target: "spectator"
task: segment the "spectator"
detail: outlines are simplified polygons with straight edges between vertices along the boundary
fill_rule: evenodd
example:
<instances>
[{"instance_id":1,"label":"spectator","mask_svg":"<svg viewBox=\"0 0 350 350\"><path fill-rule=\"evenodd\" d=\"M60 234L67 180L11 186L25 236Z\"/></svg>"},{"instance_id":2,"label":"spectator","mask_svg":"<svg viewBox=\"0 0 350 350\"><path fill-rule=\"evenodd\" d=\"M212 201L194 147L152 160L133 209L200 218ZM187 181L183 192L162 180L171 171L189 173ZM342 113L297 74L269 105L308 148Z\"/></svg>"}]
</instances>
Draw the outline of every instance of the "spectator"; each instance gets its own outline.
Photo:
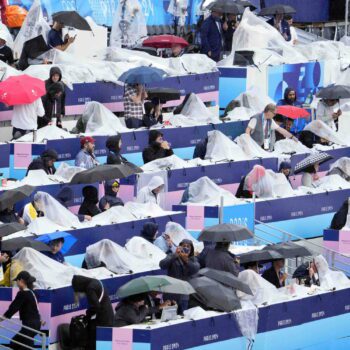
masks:
<instances>
[{"instance_id":1,"label":"spectator","mask_svg":"<svg viewBox=\"0 0 350 350\"><path fill-rule=\"evenodd\" d=\"M164 180L159 176L154 176L150 181L147 186L145 186L138 191L137 196L137 202L142 203L153 203L159 205L160 205L161 201L160 194L163 191L164 187Z\"/></svg>"},{"instance_id":2,"label":"spectator","mask_svg":"<svg viewBox=\"0 0 350 350\"><path fill-rule=\"evenodd\" d=\"M9 65L13 65L14 63L13 53L11 49L6 45L6 40L1 37L0 38L0 60L4 62Z\"/></svg>"},{"instance_id":3,"label":"spectator","mask_svg":"<svg viewBox=\"0 0 350 350\"><path fill-rule=\"evenodd\" d=\"M143 123L143 106L144 100L148 97L144 86L139 84L131 85L133 84L125 84L124 101L124 111L125 123L128 128L137 128L142 127Z\"/></svg>"},{"instance_id":4,"label":"spectator","mask_svg":"<svg viewBox=\"0 0 350 350\"><path fill-rule=\"evenodd\" d=\"M50 175L55 174L56 170L54 163L58 160L58 156L57 152L53 149L48 149L41 154L41 156L33 160L28 167L28 169L26 175L27 176L30 170L44 170L46 174Z\"/></svg>"},{"instance_id":5,"label":"spectator","mask_svg":"<svg viewBox=\"0 0 350 350\"><path fill-rule=\"evenodd\" d=\"M259 262L248 262L243 265L244 269L248 270L248 269L252 270L257 273L259 274L259 268L262 266L257 263Z\"/></svg>"},{"instance_id":6,"label":"spectator","mask_svg":"<svg viewBox=\"0 0 350 350\"><path fill-rule=\"evenodd\" d=\"M158 232L158 224L151 222L146 222L143 226L142 231L141 229L140 237L144 238L144 239L153 244L155 242Z\"/></svg>"},{"instance_id":7,"label":"spectator","mask_svg":"<svg viewBox=\"0 0 350 350\"><path fill-rule=\"evenodd\" d=\"M290 162L286 161L282 161L279 168L279 172L284 174L289 182L290 182L290 179L289 179L291 172L291 166Z\"/></svg>"},{"instance_id":8,"label":"spectator","mask_svg":"<svg viewBox=\"0 0 350 350\"><path fill-rule=\"evenodd\" d=\"M163 122L162 110L162 106L161 102L159 98L153 98L151 102L146 102L144 106L145 106L145 114L143 117L143 125L148 128L149 128L157 124L162 124Z\"/></svg>"},{"instance_id":9,"label":"spectator","mask_svg":"<svg viewBox=\"0 0 350 350\"><path fill-rule=\"evenodd\" d=\"M349 199L348 199L344 201L342 205L339 209L334 215L331 222L330 229L337 230L341 230L346 226L348 213L349 209Z\"/></svg>"},{"instance_id":10,"label":"spectator","mask_svg":"<svg viewBox=\"0 0 350 350\"><path fill-rule=\"evenodd\" d=\"M284 21L284 14L282 13L277 13L276 15L266 22L275 28L283 36L286 41L290 41L291 39L291 34L289 25L285 19Z\"/></svg>"},{"instance_id":11,"label":"spectator","mask_svg":"<svg viewBox=\"0 0 350 350\"><path fill-rule=\"evenodd\" d=\"M231 53L232 49L232 43L233 35L238 25L237 16L233 14L228 14L226 19L225 20L222 25L223 30L224 44L224 51Z\"/></svg>"},{"instance_id":12,"label":"spectator","mask_svg":"<svg viewBox=\"0 0 350 350\"><path fill-rule=\"evenodd\" d=\"M70 37L67 33L65 36L63 41L62 36L62 29L64 28L64 24L56 21L55 20L51 29L48 34L48 46L59 50L64 51L75 41L75 37Z\"/></svg>"},{"instance_id":13,"label":"spectator","mask_svg":"<svg viewBox=\"0 0 350 350\"><path fill-rule=\"evenodd\" d=\"M16 213L13 206L0 211L0 222L5 223L18 223L24 225L25 223L23 219L19 216L17 212Z\"/></svg>"},{"instance_id":14,"label":"spectator","mask_svg":"<svg viewBox=\"0 0 350 350\"><path fill-rule=\"evenodd\" d=\"M318 102L318 103L316 111L316 119L322 121L332 129L337 132L338 126L338 119L342 114L342 112L340 108L335 112L334 112L336 103L337 104L339 104L339 99L323 99Z\"/></svg>"},{"instance_id":15,"label":"spectator","mask_svg":"<svg viewBox=\"0 0 350 350\"><path fill-rule=\"evenodd\" d=\"M124 206L124 202L121 198L117 197L119 191L120 185L118 181L116 180L110 180L105 182L105 195L100 199L99 203L99 207L101 211L103 211L107 210L112 207L117 206Z\"/></svg>"},{"instance_id":16,"label":"spectator","mask_svg":"<svg viewBox=\"0 0 350 350\"><path fill-rule=\"evenodd\" d=\"M313 165L304 170L301 181L302 186L311 187L313 187L313 182L319 180L319 177L317 173L319 169L319 164L317 163Z\"/></svg>"},{"instance_id":17,"label":"spectator","mask_svg":"<svg viewBox=\"0 0 350 350\"><path fill-rule=\"evenodd\" d=\"M20 319L22 322L22 327L16 335L12 339L9 345L11 349L34 348L34 340L29 338L35 338L35 332L23 327L28 327L36 331L40 331L41 327L41 320L38 308L37 298L33 290L33 283L37 280L26 271L22 271L17 275L16 279L17 286L19 290L15 298L10 305L7 311L4 313L3 317L10 319L18 312ZM20 347L17 342L24 345Z\"/></svg>"},{"instance_id":18,"label":"spectator","mask_svg":"<svg viewBox=\"0 0 350 350\"><path fill-rule=\"evenodd\" d=\"M108 293L105 289L102 282L96 279L90 278L84 276L74 275L72 281L72 287L75 293L76 301L78 304L81 293L84 293L87 299L88 305L86 312L87 326L88 340L86 349L88 350L96 348L96 327L112 327L114 315L112 305Z\"/></svg>"},{"instance_id":19,"label":"spectator","mask_svg":"<svg viewBox=\"0 0 350 350\"><path fill-rule=\"evenodd\" d=\"M8 251L1 251L0 260L0 268L2 268L3 272L3 278L0 282L0 287L11 287L12 285L11 276L12 256L12 252Z\"/></svg>"},{"instance_id":20,"label":"spectator","mask_svg":"<svg viewBox=\"0 0 350 350\"><path fill-rule=\"evenodd\" d=\"M75 159L75 166L80 167L87 169L90 169L95 167L99 165L99 163L94 153L95 145L95 139L89 136L86 136L80 139L80 141L81 149L77 155Z\"/></svg>"},{"instance_id":21,"label":"spectator","mask_svg":"<svg viewBox=\"0 0 350 350\"><path fill-rule=\"evenodd\" d=\"M288 23L290 30L291 39L289 41L294 47L298 42L298 35L294 26L293 25L293 19L292 15L285 15L284 18L284 20Z\"/></svg>"},{"instance_id":22,"label":"spectator","mask_svg":"<svg viewBox=\"0 0 350 350\"><path fill-rule=\"evenodd\" d=\"M182 46L178 44L173 44L171 47L171 56L169 57L175 58L180 57L184 54L184 50Z\"/></svg>"},{"instance_id":23,"label":"spectator","mask_svg":"<svg viewBox=\"0 0 350 350\"><path fill-rule=\"evenodd\" d=\"M149 133L149 140L148 147L147 147L143 150L142 157L143 155L143 160L145 164L154 160L164 158L173 155L173 151L170 147L169 143L163 139L163 135L160 131L156 130L151 130Z\"/></svg>"},{"instance_id":24,"label":"spectator","mask_svg":"<svg viewBox=\"0 0 350 350\"><path fill-rule=\"evenodd\" d=\"M45 111L42 102L41 98L40 98L29 104L15 105L13 107L13 111L12 115L11 124L13 128L12 133L13 139L17 139L24 135L37 129L37 118L45 116Z\"/></svg>"},{"instance_id":25,"label":"spectator","mask_svg":"<svg viewBox=\"0 0 350 350\"><path fill-rule=\"evenodd\" d=\"M204 20L201 26L201 53L205 54L216 62L220 61L223 47L223 32L221 22L222 13L217 11L213 10L208 18Z\"/></svg>"},{"instance_id":26,"label":"spectator","mask_svg":"<svg viewBox=\"0 0 350 350\"><path fill-rule=\"evenodd\" d=\"M288 105L300 107L300 103L298 103L297 98L296 90L292 88L289 87L285 89L284 94L284 98L279 100L277 104L277 106L283 106Z\"/></svg>"},{"instance_id":27,"label":"spectator","mask_svg":"<svg viewBox=\"0 0 350 350\"><path fill-rule=\"evenodd\" d=\"M26 204L23 209L23 213L22 216L24 221L26 225L28 225L39 217L43 217L45 215L44 214L41 207L40 209L40 205L36 200L35 202L35 197L34 200L31 202Z\"/></svg>"},{"instance_id":28,"label":"spectator","mask_svg":"<svg viewBox=\"0 0 350 350\"><path fill-rule=\"evenodd\" d=\"M122 164L127 163L127 159L126 159L121 155L121 151L122 143L121 136L120 134L108 137L107 141L106 142L106 148L108 149L107 158L107 164Z\"/></svg>"},{"instance_id":29,"label":"spectator","mask_svg":"<svg viewBox=\"0 0 350 350\"><path fill-rule=\"evenodd\" d=\"M87 215L91 217L92 217L101 213L100 209L97 207L98 201L99 203L98 196L98 191L95 186L88 185L90 186L85 186L82 191L84 199L79 209L78 214L81 215Z\"/></svg>"},{"instance_id":30,"label":"spectator","mask_svg":"<svg viewBox=\"0 0 350 350\"><path fill-rule=\"evenodd\" d=\"M61 250L64 244L64 238L58 238L60 239L56 239L49 242L50 250L50 251L43 252L46 256L60 263L65 264L65 260Z\"/></svg>"},{"instance_id":31,"label":"spectator","mask_svg":"<svg viewBox=\"0 0 350 350\"><path fill-rule=\"evenodd\" d=\"M280 288L285 286L285 281L287 278L287 274L282 272L282 268L283 269L285 264L285 260L283 259L277 259L279 260L274 260L271 267L265 271L262 275L263 278L272 284L277 288Z\"/></svg>"},{"instance_id":32,"label":"spectator","mask_svg":"<svg viewBox=\"0 0 350 350\"><path fill-rule=\"evenodd\" d=\"M263 113L254 115L250 120L247 128L246 133L251 136L256 143L260 146L266 150L272 151L274 149L275 137L275 130L281 134L286 138L290 138L297 142L298 141L291 133L280 127L276 123L273 118L276 114L276 105L272 104L268 104L264 109Z\"/></svg>"}]
</instances>

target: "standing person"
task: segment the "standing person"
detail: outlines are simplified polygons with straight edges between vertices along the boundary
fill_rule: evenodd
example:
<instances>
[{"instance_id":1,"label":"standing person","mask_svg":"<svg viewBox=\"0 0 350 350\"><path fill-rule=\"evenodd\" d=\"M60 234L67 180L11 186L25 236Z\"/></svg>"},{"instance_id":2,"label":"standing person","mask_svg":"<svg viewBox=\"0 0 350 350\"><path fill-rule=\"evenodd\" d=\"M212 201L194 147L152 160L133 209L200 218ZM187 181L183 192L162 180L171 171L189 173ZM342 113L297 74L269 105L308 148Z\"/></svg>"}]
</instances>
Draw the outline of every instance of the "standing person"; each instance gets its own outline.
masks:
<instances>
[{"instance_id":1,"label":"standing person","mask_svg":"<svg viewBox=\"0 0 350 350\"><path fill-rule=\"evenodd\" d=\"M173 155L173 151L170 146L168 142L163 139L163 135L160 131L156 130L151 130L149 133L149 139L148 146L143 150L142 154L143 160L145 164L154 160L164 158Z\"/></svg>"},{"instance_id":2,"label":"standing person","mask_svg":"<svg viewBox=\"0 0 350 350\"><path fill-rule=\"evenodd\" d=\"M158 232L158 224L151 222L146 222L143 226L143 227L140 233L140 237L144 238L144 239L153 244L155 242Z\"/></svg>"},{"instance_id":3,"label":"standing person","mask_svg":"<svg viewBox=\"0 0 350 350\"><path fill-rule=\"evenodd\" d=\"M282 13L276 13L274 17L267 21L267 23L274 27L283 37L286 41L290 41L291 39L291 34L289 25L285 19L284 18L284 14Z\"/></svg>"},{"instance_id":4,"label":"standing person","mask_svg":"<svg viewBox=\"0 0 350 350\"><path fill-rule=\"evenodd\" d=\"M90 186L85 186L82 191L84 199L79 209L78 214L87 216L92 217L101 213L100 209L97 207L98 201L99 203L98 195L98 191L95 186L88 185Z\"/></svg>"},{"instance_id":5,"label":"standing person","mask_svg":"<svg viewBox=\"0 0 350 350\"><path fill-rule=\"evenodd\" d=\"M121 153L122 142L120 134L112 136L110 136L106 141L106 148L108 149L107 158L107 164L122 164L127 163L127 159L122 156Z\"/></svg>"},{"instance_id":6,"label":"standing person","mask_svg":"<svg viewBox=\"0 0 350 350\"><path fill-rule=\"evenodd\" d=\"M110 299L107 291L104 287L102 282L99 280L78 275L74 275L72 281L72 287L74 291L77 303L82 292L86 296L88 303L88 307L86 311L86 316L87 322L88 340L86 349L92 350L96 348L96 327L112 327L114 315Z\"/></svg>"},{"instance_id":7,"label":"standing person","mask_svg":"<svg viewBox=\"0 0 350 350\"><path fill-rule=\"evenodd\" d=\"M284 20L288 23L290 30L291 39L289 41L294 47L298 42L298 35L294 26L293 25L293 19L292 15L285 15L284 18Z\"/></svg>"},{"instance_id":8,"label":"standing person","mask_svg":"<svg viewBox=\"0 0 350 350\"><path fill-rule=\"evenodd\" d=\"M316 111L316 119L322 121L332 129L337 132L338 126L338 118L342 115L342 111L339 107L337 111L335 111L335 107L338 103L339 106L339 99L323 99L318 102L318 103Z\"/></svg>"},{"instance_id":9,"label":"standing person","mask_svg":"<svg viewBox=\"0 0 350 350\"><path fill-rule=\"evenodd\" d=\"M289 132L277 125L273 119L276 114L276 105L272 104L268 104L265 108L263 112L255 115L250 119L246 132L257 144L263 148L268 151L272 151L274 149L275 137L275 131L281 134L286 138L290 138L297 142L298 140Z\"/></svg>"},{"instance_id":10,"label":"standing person","mask_svg":"<svg viewBox=\"0 0 350 350\"><path fill-rule=\"evenodd\" d=\"M186 281L188 280L199 271L200 265L197 259L194 255L194 249L193 242L187 239L183 239L179 244L175 252L168 254L166 258L160 261L159 265L161 269L167 270L167 274L171 277ZM173 294L169 299L177 301L178 307L178 311L181 315L187 309L189 297L184 295L179 295Z\"/></svg>"},{"instance_id":11,"label":"standing person","mask_svg":"<svg viewBox=\"0 0 350 350\"><path fill-rule=\"evenodd\" d=\"M223 30L224 46L224 51L230 53L232 50L232 45L233 35L238 25L237 16L233 14L228 14L224 21L222 25Z\"/></svg>"},{"instance_id":12,"label":"standing person","mask_svg":"<svg viewBox=\"0 0 350 350\"><path fill-rule=\"evenodd\" d=\"M13 106L13 110L11 122L12 128L13 126L12 135L13 139L16 139L24 135L37 129L37 118L45 116L45 111L42 102L41 98L39 98L33 102L29 104L15 105Z\"/></svg>"},{"instance_id":13,"label":"standing person","mask_svg":"<svg viewBox=\"0 0 350 350\"><path fill-rule=\"evenodd\" d=\"M19 289L18 293L6 312L4 313L3 317L10 319L18 312L23 326L31 328L39 332L41 328L41 320L38 308L38 304L36 296L33 290L33 283L37 280L26 271L22 271L17 276L15 280ZM12 349L21 349L34 348L34 340L21 336L24 335L31 338L35 337L36 333L23 327L19 331L13 338L9 346ZM26 346L24 346L14 343L18 342Z\"/></svg>"},{"instance_id":14,"label":"standing person","mask_svg":"<svg viewBox=\"0 0 350 350\"><path fill-rule=\"evenodd\" d=\"M222 13L217 11L213 10L208 18L204 20L201 26L201 53L205 54L216 62L220 61L223 47L223 34L221 22Z\"/></svg>"},{"instance_id":15,"label":"standing person","mask_svg":"<svg viewBox=\"0 0 350 350\"><path fill-rule=\"evenodd\" d=\"M138 192L137 195L137 202L142 203L153 203L159 205L161 204L161 201L160 194L163 190L165 185L163 180L162 177L158 176L154 176L150 181L147 186L142 187Z\"/></svg>"},{"instance_id":16,"label":"standing person","mask_svg":"<svg viewBox=\"0 0 350 350\"><path fill-rule=\"evenodd\" d=\"M13 53L11 49L6 45L6 41L4 38L0 37L0 60L8 64L9 65L13 65L14 63Z\"/></svg>"},{"instance_id":17,"label":"standing person","mask_svg":"<svg viewBox=\"0 0 350 350\"><path fill-rule=\"evenodd\" d=\"M48 34L48 46L59 50L64 51L75 41L75 37L70 37L67 33L65 36L63 41L62 36L62 29L64 28L64 24L56 21L55 20L51 29Z\"/></svg>"},{"instance_id":18,"label":"standing person","mask_svg":"<svg viewBox=\"0 0 350 350\"><path fill-rule=\"evenodd\" d=\"M41 154L41 156L33 160L28 167L26 175L27 176L30 170L44 170L46 174L50 175L55 174L56 171L55 164L58 158L58 156L57 152L53 149L48 149Z\"/></svg>"},{"instance_id":19,"label":"standing person","mask_svg":"<svg viewBox=\"0 0 350 350\"><path fill-rule=\"evenodd\" d=\"M280 259L278 260L274 260L271 267L265 271L262 275L263 278L272 284L277 288L280 288L285 286L285 281L287 278L287 274L282 272L283 269L285 264L285 260L284 259Z\"/></svg>"},{"instance_id":20,"label":"standing person","mask_svg":"<svg viewBox=\"0 0 350 350\"><path fill-rule=\"evenodd\" d=\"M81 148L75 159L75 166L77 167L81 167L86 169L90 169L95 167L99 165L99 163L94 153L95 147L95 139L89 136L84 136L86 137L81 138L80 142Z\"/></svg>"},{"instance_id":21,"label":"standing person","mask_svg":"<svg viewBox=\"0 0 350 350\"><path fill-rule=\"evenodd\" d=\"M126 84L124 94L124 111L125 123L128 128L138 128L142 127L143 111L143 107L144 101L147 97L147 93L144 86L140 84Z\"/></svg>"}]
</instances>

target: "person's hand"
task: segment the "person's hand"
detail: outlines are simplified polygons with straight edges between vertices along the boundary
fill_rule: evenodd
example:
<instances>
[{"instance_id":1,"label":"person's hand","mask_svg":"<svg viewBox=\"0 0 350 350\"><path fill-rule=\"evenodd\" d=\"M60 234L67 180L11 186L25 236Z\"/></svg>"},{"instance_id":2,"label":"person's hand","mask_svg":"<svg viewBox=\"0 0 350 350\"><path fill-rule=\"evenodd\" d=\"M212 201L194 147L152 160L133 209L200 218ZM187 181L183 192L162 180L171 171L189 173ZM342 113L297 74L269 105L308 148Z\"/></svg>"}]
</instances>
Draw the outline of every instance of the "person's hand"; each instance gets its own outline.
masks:
<instances>
[{"instance_id":1,"label":"person's hand","mask_svg":"<svg viewBox=\"0 0 350 350\"><path fill-rule=\"evenodd\" d=\"M25 225L25 222L23 218L19 217L17 219L19 224L24 225Z\"/></svg>"},{"instance_id":2,"label":"person's hand","mask_svg":"<svg viewBox=\"0 0 350 350\"><path fill-rule=\"evenodd\" d=\"M93 220L92 219L92 217L88 215L84 215L84 220L89 221Z\"/></svg>"},{"instance_id":3,"label":"person's hand","mask_svg":"<svg viewBox=\"0 0 350 350\"><path fill-rule=\"evenodd\" d=\"M208 51L208 56L211 57L212 56L212 52L210 51Z\"/></svg>"},{"instance_id":4,"label":"person's hand","mask_svg":"<svg viewBox=\"0 0 350 350\"><path fill-rule=\"evenodd\" d=\"M72 37L68 37L68 43L71 44L75 41L76 36Z\"/></svg>"},{"instance_id":5,"label":"person's hand","mask_svg":"<svg viewBox=\"0 0 350 350\"><path fill-rule=\"evenodd\" d=\"M163 141L160 145L160 147L166 150L169 150L170 148L170 147L167 141Z\"/></svg>"},{"instance_id":6,"label":"person's hand","mask_svg":"<svg viewBox=\"0 0 350 350\"><path fill-rule=\"evenodd\" d=\"M291 138L294 142L298 143L298 141L299 141L297 137L293 136Z\"/></svg>"},{"instance_id":7,"label":"person's hand","mask_svg":"<svg viewBox=\"0 0 350 350\"><path fill-rule=\"evenodd\" d=\"M172 302L169 300L167 300L165 301L159 305L159 308L162 309L166 307L171 306Z\"/></svg>"},{"instance_id":8,"label":"person's hand","mask_svg":"<svg viewBox=\"0 0 350 350\"><path fill-rule=\"evenodd\" d=\"M311 267L309 269L309 277L312 278L315 273L314 269Z\"/></svg>"},{"instance_id":9,"label":"person's hand","mask_svg":"<svg viewBox=\"0 0 350 350\"><path fill-rule=\"evenodd\" d=\"M9 260L9 257L6 255L7 256L1 255L0 256L0 264L5 263Z\"/></svg>"},{"instance_id":10,"label":"person's hand","mask_svg":"<svg viewBox=\"0 0 350 350\"><path fill-rule=\"evenodd\" d=\"M228 30L228 25L226 21L225 21L222 26L223 30L226 31Z\"/></svg>"},{"instance_id":11,"label":"person's hand","mask_svg":"<svg viewBox=\"0 0 350 350\"><path fill-rule=\"evenodd\" d=\"M286 281L284 280L286 280L288 276L287 273L284 273L280 278L280 280L282 283Z\"/></svg>"}]
</instances>

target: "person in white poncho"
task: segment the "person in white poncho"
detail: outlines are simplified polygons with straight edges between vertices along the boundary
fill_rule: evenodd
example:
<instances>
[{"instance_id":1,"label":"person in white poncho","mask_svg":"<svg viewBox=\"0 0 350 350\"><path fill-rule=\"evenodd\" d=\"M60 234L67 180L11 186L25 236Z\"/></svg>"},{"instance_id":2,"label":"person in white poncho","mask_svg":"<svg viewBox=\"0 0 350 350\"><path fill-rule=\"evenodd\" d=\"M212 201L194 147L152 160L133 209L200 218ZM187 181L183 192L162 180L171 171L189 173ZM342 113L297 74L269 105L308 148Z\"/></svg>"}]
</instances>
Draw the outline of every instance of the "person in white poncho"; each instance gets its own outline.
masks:
<instances>
[{"instance_id":1,"label":"person in white poncho","mask_svg":"<svg viewBox=\"0 0 350 350\"><path fill-rule=\"evenodd\" d=\"M154 176L150 181L148 185L144 187L138 192L137 197L137 202L142 203L154 203L158 205L160 204L160 194L161 192L164 188L164 180L159 176Z\"/></svg>"}]
</instances>

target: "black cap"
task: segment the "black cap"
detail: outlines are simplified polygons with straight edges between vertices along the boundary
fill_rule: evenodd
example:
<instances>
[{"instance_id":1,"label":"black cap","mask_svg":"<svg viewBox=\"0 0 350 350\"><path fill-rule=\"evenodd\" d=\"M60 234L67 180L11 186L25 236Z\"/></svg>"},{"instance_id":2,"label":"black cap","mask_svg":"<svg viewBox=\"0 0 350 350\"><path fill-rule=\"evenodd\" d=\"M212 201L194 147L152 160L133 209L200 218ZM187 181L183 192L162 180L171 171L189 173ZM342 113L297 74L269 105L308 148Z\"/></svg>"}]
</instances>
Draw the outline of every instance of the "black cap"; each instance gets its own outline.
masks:
<instances>
[{"instance_id":1,"label":"black cap","mask_svg":"<svg viewBox=\"0 0 350 350\"><path fill-rule=\"evenodd\" d=\"M35 277L31 276L29 272L25 271L21 271L13 281L22 280L23 280L27 283L34 283L36 281Z\"/></svg>"}]
</instances>

